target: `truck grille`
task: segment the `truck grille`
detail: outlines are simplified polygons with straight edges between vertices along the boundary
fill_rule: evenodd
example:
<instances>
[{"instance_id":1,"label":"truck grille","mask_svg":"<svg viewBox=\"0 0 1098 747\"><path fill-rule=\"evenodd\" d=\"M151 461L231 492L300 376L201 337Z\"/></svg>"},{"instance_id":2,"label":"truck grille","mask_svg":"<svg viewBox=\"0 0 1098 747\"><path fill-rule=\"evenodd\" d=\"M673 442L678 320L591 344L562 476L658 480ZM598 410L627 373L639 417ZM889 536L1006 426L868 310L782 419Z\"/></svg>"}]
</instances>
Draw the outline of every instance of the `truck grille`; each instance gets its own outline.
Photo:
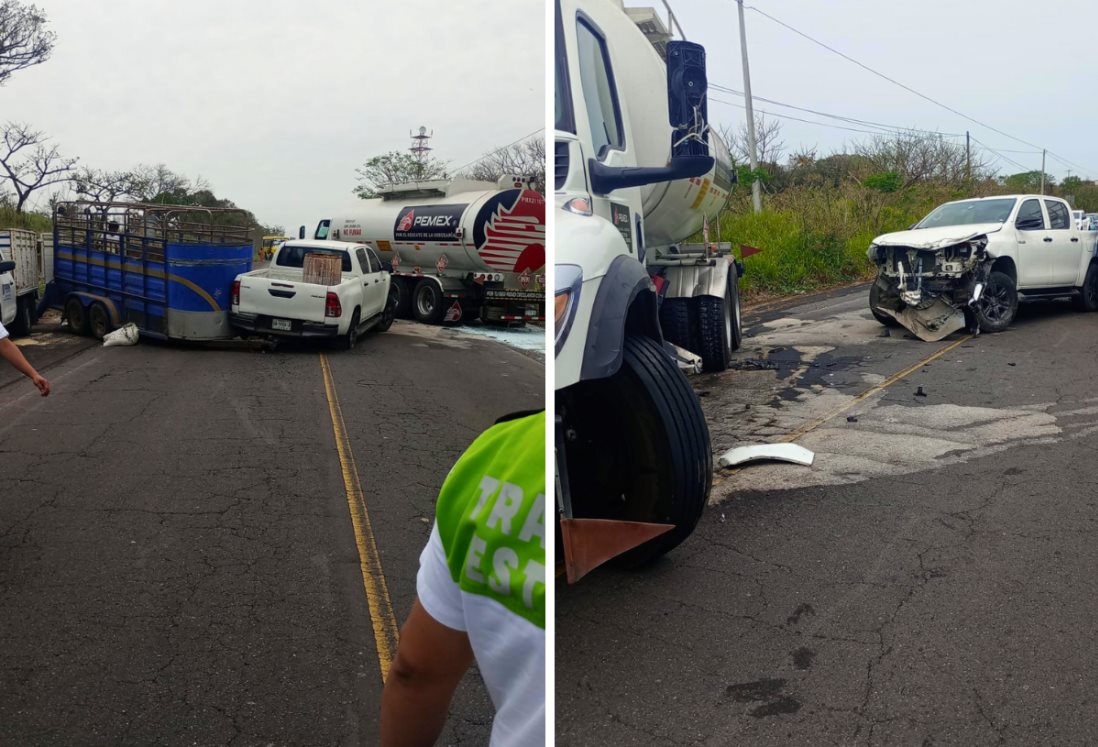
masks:
<instances>
[{"instance_id":1,"label":"truck grille","mask_svg":"<svg viewBox=\"0 0 1098 747\"><path fill-rule=\"evenodd\" d=\"M566 180L569 166L569 151L567 142L555 142L555 189L558 190L562 189Z\"/></svg>"}]
</instances>

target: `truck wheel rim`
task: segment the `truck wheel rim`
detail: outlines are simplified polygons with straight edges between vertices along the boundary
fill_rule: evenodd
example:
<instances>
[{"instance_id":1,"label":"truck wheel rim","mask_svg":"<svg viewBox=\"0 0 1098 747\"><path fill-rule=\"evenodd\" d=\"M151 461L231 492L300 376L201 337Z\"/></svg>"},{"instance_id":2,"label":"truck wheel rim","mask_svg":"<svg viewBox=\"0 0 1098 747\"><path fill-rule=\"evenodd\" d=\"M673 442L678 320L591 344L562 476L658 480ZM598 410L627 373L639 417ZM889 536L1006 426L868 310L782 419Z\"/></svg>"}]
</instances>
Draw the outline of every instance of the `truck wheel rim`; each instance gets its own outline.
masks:
<instances>
[{"instance_id":1,"label":"truck wheel rim","mask_svg":"<svg viewBox=\"0 0 1098 747\"><path fill-rule=\"evenodd\" d=\"M418 301L419 310L422 315L428 316L433 312L434 306L429 293L424 293L419 296Z\"/></svg>"},{"instance_id":2,"label":"truck wheel rim","mask_svg":"<svg viewBox=\"0 0 1098 747\"><path fill-rule=\"evenodd\" d=\"M984 304L983 309L985 317L989 320L995 322L1000 321L1005 318L1009 307L1006 299L1007 293L1006 288L996 284L991 287L990 292L986 292L982 300Z\"/></svg>"}]
</instances>

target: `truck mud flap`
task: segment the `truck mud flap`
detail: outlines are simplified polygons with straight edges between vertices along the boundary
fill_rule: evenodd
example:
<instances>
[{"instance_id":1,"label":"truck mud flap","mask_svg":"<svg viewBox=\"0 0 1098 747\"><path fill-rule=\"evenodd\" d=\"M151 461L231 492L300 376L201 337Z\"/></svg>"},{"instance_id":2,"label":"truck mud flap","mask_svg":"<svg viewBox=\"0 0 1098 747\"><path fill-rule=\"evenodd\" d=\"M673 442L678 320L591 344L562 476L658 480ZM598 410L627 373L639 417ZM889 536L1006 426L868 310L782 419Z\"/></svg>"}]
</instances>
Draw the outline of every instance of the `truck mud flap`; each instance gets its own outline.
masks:
<instances>
[{"instance_id":1,"label":"truck mud flap","mask_svg":"<svg viewBox=\"0 0 1098 747\"><path fill-rule=\"evenodd\" d=\"M880 306L878 310L895 318L900 324L923 341L936 342L965 327L964 313L938 297L931 305L923 309L919 309L909 306L897 312Z\"/></svg>"},{"instance_id":2,"label":"truck mud flap","mask_svg":"<svg viewBox=\"0 0 1098 747\"><path fill-rule=\"evenodd\" d=\"M560 518L560 526L563 543L563 552L567 583L574 583L605 562L674 529L674 525L620 520Z\"/></svg>"}]
</instances>

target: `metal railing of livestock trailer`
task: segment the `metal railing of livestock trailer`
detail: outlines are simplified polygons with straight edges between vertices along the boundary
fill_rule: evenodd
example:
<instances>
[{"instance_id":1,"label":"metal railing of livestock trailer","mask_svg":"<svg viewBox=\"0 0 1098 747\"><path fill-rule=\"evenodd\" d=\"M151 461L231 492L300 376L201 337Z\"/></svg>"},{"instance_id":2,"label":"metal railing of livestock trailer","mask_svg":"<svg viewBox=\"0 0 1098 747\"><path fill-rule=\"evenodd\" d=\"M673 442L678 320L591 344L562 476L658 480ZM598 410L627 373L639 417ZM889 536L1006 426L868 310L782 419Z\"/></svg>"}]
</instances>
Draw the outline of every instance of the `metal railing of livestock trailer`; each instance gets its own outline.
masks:
<instances>
[{"instance_id":1,"label":"metal railing of livestock trailer","mask_svg":"<svg viewBox=\"0 0 1098 747\"><path fill-rule=\"evenodd\" d=\"M253 252L252 227L246 210L134 203L105 203L78 201L57 204L54 211L54 280L50 304L63 309L73 331L98 335L129 322L136 323L142 334L161 339L196 340L226 339L233 336L228 320L231 284L236 275L251 270Z\"/></svg>"}]
</instances>

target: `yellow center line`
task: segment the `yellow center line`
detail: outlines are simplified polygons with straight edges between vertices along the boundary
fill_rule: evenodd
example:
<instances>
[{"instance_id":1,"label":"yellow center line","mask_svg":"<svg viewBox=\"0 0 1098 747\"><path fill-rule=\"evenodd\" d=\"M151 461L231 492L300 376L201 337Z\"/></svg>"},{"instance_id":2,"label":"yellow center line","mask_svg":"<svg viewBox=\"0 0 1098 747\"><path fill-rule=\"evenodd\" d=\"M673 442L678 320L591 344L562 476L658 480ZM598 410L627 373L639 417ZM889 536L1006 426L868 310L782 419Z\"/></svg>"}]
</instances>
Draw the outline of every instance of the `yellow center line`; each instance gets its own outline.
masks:
<instances>
[{"instance_id":1,"label":"yellow center line","mask_svg":"<svg viewBox=\"0 0 1098 747\"><path fill-rule=\"evenodd\" d=\"M972 339L972 335L966 335L905 369L889 377L885 380L860 394L851 401L839 407L827 414L813 420L779 440L779 443L788 443L794 441L877 393L880 392L908 376L916 370L926 365Z\"/></svg>"},{"instance_id":2,"label":"yellow center line","mask_svg":"<svg viewBox=\"0 0 1098 747\"><path fill-rule=\"evenodd\" d=\"M386 679L398 641L399 629L394 614L363 492L327 357L322 352L320 361L331 420L360 561L360 567L374 635L382 680Z\"/></svg>"}]
</instances>

